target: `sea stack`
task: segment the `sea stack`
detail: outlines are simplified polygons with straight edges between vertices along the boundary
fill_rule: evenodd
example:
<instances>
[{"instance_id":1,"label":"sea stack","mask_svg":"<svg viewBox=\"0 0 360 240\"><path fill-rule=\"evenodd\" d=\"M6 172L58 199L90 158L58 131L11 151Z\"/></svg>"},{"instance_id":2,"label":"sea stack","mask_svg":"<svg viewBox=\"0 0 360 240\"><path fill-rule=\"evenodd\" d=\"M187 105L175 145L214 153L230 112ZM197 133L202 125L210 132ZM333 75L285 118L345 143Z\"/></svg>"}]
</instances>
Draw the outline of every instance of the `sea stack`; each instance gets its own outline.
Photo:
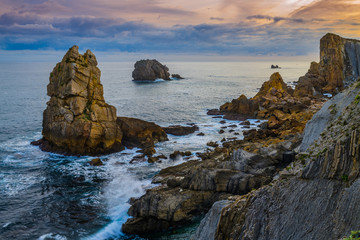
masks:
<instances>
[{"instance_id":1,"label":"sea stack","mask_svg":"<svg viewBox=\"0 0 360 240\"><path fill-rule=\"evenodd\" d=\"M50 82L47 87L47 95L51 97L43 114L43 138L40 147L44 150L75 155L96 155L121 150L121 146L122 133L120 128L117 124L116 108L106 103L103 96L103 87L100 81L101 72L97 66L97 61L95 55L88 49L84 55L79 54L78 50L78 46L73 46L68 51L63 58L61 62L57 63L50 75Z\"/></svg>"},{"instance_id":2,"label":"sea stack","mask_svg":"<svg viewBox=\"0 0 360 240\"><path fill-rule=\"evenodd\" d=\"M134 66L135 68L133 72L132 71L132 76L135 81L154 81L158 79L170 80L170 75L169 70L167 66L162 64L156 60L155 59L151 60L147 59L148 60L141 60L136 62Z\"/></svg>"}]
</instances>

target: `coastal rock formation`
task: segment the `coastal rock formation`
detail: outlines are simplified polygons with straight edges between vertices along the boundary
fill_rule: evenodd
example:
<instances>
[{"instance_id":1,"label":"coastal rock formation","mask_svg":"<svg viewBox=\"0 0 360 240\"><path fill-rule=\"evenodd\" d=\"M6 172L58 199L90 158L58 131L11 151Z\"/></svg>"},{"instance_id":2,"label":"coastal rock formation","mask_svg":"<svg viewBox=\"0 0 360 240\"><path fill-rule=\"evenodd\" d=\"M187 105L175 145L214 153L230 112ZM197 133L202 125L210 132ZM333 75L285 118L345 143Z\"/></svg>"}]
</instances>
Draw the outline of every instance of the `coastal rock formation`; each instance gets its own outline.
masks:
<instances>
[{"instance_id":1,"label":"coastal rock formation","mask_svg":"<svg viewBox=\"0 0 360 240\"><path fill-rule=\"evenodd\" d=\"M121 144L122 134L120 128L116 123L116 108L106 103L103 96L103 87L100 81L100 72L95 55L88 49L84 55L79 54L77 46L73 46L65 55L60 63L58 63L50 74L50 82L47 87L47 93L51 98L43 115L43 144L39 145L44 149L50 151L84 155L87 154L94 155L121 150L122 146Z\"/></svg>"},{"instance_id":2,"label":"coastal rock formation","mask_svg":"<svg viewBox=\"0 0 360 240\"><path fill-rule=\"evenodd\" d=\"M208 115L212 113L219 114L225 114L223 118L241 120L245 118L253 118L266 119L268 120L267 129L263 129L263 131L253 132L250 134L244 133L246 141L256 142L262 139L266 139L265 145L269 145L286 139L290 135L302 133L306 123L321 106L324 100L319 98L315 99L304 97L294 97L294 90L285 84L280 74L278 73L273 73L268 81L264 82L260 90L254 97L249 99L242 95L237 99L235 99L221 106L219 111L209 111Z\"/></svg>"},{"instance_id":3,"label":"coastal rock formation","mask_svg":"<svg viewBox=\"0 0 360 240\"><path fill-rule=\"evenodd\" d=\"M116 121L118 125L123 133L122 141L123 145L129 148L138 147L143 149L148 156L155 152L154 145L155 143L168 140L167 135L163 129L159 126L154 123L134 118L122 117L118 117Z\"/></svg>"},{"instance_id":4,"label":"coastal rock formation","mask_svg":"<svg viewBox=\"0 0 360 240\"><path fill-rule=\"evenodd\" d=\"M230 146L222 148L216 148L214 152L209 155L204 154L201 161L192 160L177 166L171 167L161 170L159 174L154 177L153 183L161 184L159 186L148 190L145 195L137 199L133 199L128 213L132 216L123 226L122 230L126 233L143 235L155 231L161 231L166 230L172 227L179 227L194 220L195 217L209 210L214 202L225 199L233 195L244 194L252 190L270 182L276 173L276 168L280 166L284 165L283 152L288 151L298 145L298 141L293 141L286 144L280 144L271 148L263 149L260 154L255 154L249 153L240 149L236 150Z\"/></svg>"},{"instance_id":5,"label":"coastal rock formation","mask_svg":"<svg viewBox=\"0 0 360 240\"><path fill-rule=\"evenodd\" d=\"M135 68L133 72L132 71L132 76L135 81L142 81L146 80L153 81L157 79L159 79L170 80L170 76L168 67L167 67L156 60L155 59L151 60L147 59L148 60L141 60L136 62L134 66Z\"/></svg>"},{"instance_id":6,"label":"coastal rock formation","mask_svg":"<svg viewBox=\"0 0 360 240\"><path fill-rule=\"evenodd\" d=\"M199 130L198 126L194 125L190 126L172 125L173 126L163 127L164 130L167 134L171 134L177 136L181 136L188 135L194 133L194 132Z\"/></svg>"},{"instance_id":7,"label":"coastal rock formation","mask_svg":"<svg viewBox=\"0 0 360 240\"><path fill-rule=\"evenodd\" d=\"M319 135L319 139L308 147L308 152L302 154L298 161L289 168L286 174L282 174L280 179L269 185L247 195L240 197L222 210L215 238L217 239L339 239L347 235L353 230L358 230L360 223L360 208L358 203L360 199L360 135L359 131L360 127L360 82L357 86L353 86L342 97L337 99L334 104L341 105L345 97L355 96L349 104L341 108L341 113L335 120L332 115L327 117L324 131ZM307 128L315 128L319 122L313 121L308 123ZM329 106L325 105L318 115L323 115L322 111L327 111ZM311 142L307 138L313 139L313 136L309 135L303 139L307 142Z\"/></svg>"},{"instance_id":8,"label":"coastal rock formation","mask_svg":"<svg viewBox=\"0 0 360 240\"><path fill-rule=\"evenodd\" d=\"M359 78L360 74L360 63L359 59L360 51L360 41L351 39L346 39L334 34L328 33L320 41L320 63L318 64L314 62L312 63L308 73L304 76L300 78L296 87L294 95L298 97L309 96L315 96L321 93L337 93L341 91Z\"/></svg>"},{"instance_id":9,"label":"coastal rock formation","mask_svg":"<svg viewBox=\"0 0 360 240\"><path fill-rule=\"evenodd\" d=\"M88 49L84 55L79 54L77 46L73 46L65 55L60 63L57 64L50 75L50 82L47 87L48 94L51 98L43 115L43 139L32 143L35 145L39 145L42 150L47 151L73 155L97 155L120 151L126 146L143 148L145 155L150 155L155 152L154 148L154 144L160 141L167 141L167 136L163 129L156 124L133 118L117 117L115 107L106 103L103 96L103 87L100 81L100 73L95 55Z\"/></svg>"}]
</instances>

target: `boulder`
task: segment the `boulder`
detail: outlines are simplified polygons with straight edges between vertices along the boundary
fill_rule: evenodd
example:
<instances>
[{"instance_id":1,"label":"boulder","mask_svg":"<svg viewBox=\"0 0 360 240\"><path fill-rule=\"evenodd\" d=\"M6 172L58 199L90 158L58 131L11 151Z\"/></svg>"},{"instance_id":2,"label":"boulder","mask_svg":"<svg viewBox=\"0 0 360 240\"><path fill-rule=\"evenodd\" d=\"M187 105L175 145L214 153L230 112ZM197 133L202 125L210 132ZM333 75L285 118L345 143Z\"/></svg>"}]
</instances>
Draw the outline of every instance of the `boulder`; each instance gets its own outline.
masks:
<instances>
[{"instance_id":1,"label":"boulder","mask_svg":"<svg viewBox=\"0 0 360 240\"><path fill-rule=\"evenodd\" d=\"M171 74L171 77L174 79L185 79L182 77L178 74Z\"/></svg>"},{"instance_id":2,"label":"boulder","mask_svg":"<svg viewBox=\"0 0 360 240\"><path fill-rule=\"evenodd\" d=\"M122 149L121 141L122 137L122 132L120 128L116 123L116 108L106 103L103 96L103 87L100 81L100 72L95 55L88 49L84 55L79 54L77 45L68 50L61 62L59 62L50 74L50 81L47 87L47 94L51 97L43 114L43 142L40 146L43 150L76 155L95 155L117 151Z\"/></svg>"},{"instance_id":3,"label":"boulder","mask_svg":"<svg viewBox=\"0 0 360 240\"><path fill-rule=\"evenodd\" d=\"M268 81L264 82L259 92L255 95L254 100L259 99L262 97L268 97L273 96L284 97L287 95L292 95L293 91L290 86L289 88L283 80L279 72L275 72L277 73L273 73Z\"/></svg>"},{"instance_id":4,"label":"boulder","mask_svg":"<svg viewBox=\"0 0 360 240\"><path fill-rule=\"evenodd\" d=\"M221 112L239 114L246 117L250 118L255 116L256 111L259 111L259 107L258 102L251 100L253 99L248 99L245 95L241 95L239 98L235 99L232 100L231 103L226 103L221 106L220 109Z\"/></svg>"},{"instance_id":5,"label":"boulder","mask_svg":"<svg viewBox=\"0 0 360 240\"><path fill-rule=\"evenodd\" d=\"M154 144L161 141L167 141L168 139L166 134L164 130L159 126L154 123L134 118L124 117L118 117L116 121L118 125L123 133L123 140L122 138L123 145L129 148L137 147L145 149L145 154L150 155L155 152L154 148Z\"/></svg>"},{"instance_id":6,"label":"boulder","mask_svg":"<svg viewBox=\"0 0 360 240\"><path fill-rule=\"evenodd\" d=\"M168 134L171 134L177 136L181 136L188 135L194 133L194 132L199 130L198 126L194 125L190 126L172 125L171 126L165 127L163 127L164 131Z\"/></svg>"},{"instance_id":7,"label":"boulder","mask_svg":"<svg viewBox=\"0 0 360 240\"><path fill-rule=\"evenodd\" d=\"M141 60L136 62L134 66L135 68L133 72L132 71L132 76L135 81L142 81L146 80L153 81L157 79L159 79L170 80L170 76L168 67L167 67L156 60L155 59L151 60L147 59L148 60Z\"/></svg>"}]
</instances>

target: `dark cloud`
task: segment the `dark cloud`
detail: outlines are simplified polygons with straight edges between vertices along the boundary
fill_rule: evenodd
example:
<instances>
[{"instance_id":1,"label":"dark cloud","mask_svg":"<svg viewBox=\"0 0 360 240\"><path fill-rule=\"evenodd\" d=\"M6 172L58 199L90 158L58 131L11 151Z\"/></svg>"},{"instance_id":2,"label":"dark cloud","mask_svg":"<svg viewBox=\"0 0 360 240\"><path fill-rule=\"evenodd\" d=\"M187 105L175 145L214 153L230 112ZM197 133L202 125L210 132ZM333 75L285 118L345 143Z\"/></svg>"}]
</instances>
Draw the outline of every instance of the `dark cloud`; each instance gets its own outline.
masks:
<instances>
[{"instance_id":1,"label":"dark cloud","mask_svg":"<svg viewBox=\"0 0 360 240\"><path fill-rule=\"evenodd\" d=\"M292 18L278 17L274 17L266 15L254 15L252 16L248 16L246 19L250 20L255 19L267 20L271 21L275 23L282 21L290 22L295 23L305 23L307 22L303 19L299 18Z\"/></svg>"},{"instance_id":2,"label":"dark cloud","mask_svg":"<svg viewBox=\"0 0 360 240\"><path fill-rule=\"evenodd\" d=\"M220 21L224 21L224 18L215 17L211 17L210 20Z\"/></svg>"}]
</instances>

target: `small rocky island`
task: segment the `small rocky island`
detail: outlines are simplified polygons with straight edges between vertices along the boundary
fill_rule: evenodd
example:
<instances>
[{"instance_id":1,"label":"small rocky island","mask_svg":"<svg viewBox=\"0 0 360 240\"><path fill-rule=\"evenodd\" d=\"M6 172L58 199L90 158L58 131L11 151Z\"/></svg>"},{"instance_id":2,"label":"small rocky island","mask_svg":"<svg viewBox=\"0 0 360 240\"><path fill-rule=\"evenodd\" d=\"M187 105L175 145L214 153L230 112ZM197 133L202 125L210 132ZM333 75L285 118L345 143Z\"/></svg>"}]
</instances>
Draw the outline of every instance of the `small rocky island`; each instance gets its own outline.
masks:
<instances>
[{"instance_id":1,"label":"small rocky island","mask_svg":"<svg viewBox=\"0 0 360 240\"><path fill-rule=\"evenodd\" d=\"M162 64L158 61L155 59L151 59L153 60L146 59L148 60L141 60L136 62L134 66L134 71L132 72L132 76L135 82L136 81L155 81L156 79L171 80L169 70L167 66ZM178 74L173 74L171 75L173 79L184 79Z\"/></svg>"},{"instance_id":2,"label":"small rocky island","mask_svg":"<svg viewBox=\"0 0 360 240\"><path fill-rule=\"evenodd\" d=\"M193 222L195 218L207 212L192 240L219 239L339 239L350 234L351 230L359 230L360 222L360 149L360 83L359 79L360 67L358 63L360 42L355 40L345 39L333 34L327 34L320 40L320 63L312 63L308 73L301 77L295 90L286 86L279 73L272 74L269 81L265 82L257 95L249 99L244 95L211 112L224 114L267 119L268 123L259 129L244 132L244 139L224 142L212 151L200 154L202 161L189 161L180 165L164 169L153 178L153 183L160 184L138 199L132 199L129 213L132 217L124 224L122 230L126 233L145 235L149 233L172 229ZM338 94L324 104L325 98L322 93Z\"/></svg>"},{"instance_id":3,"label":"small rocky island","mask_svg":"<svg viewBox=\"0 0 360 240\"><path fill-rule=\"evenodd\" d=\"M101 72L97 66L97 61L95 55L88 49L84 55L79 54L78 50L78 46L73 46L65 55L61 62L57 63L50 75L50 82L47 87L47 94L51 97L43 114L43 139L32 143L35 145L39 145L42 150L64 154L77 155L97 155L120 151L126 146L143 148L147 152L154 153L154 143L167 140L167 136L163 129L156 124L137 119L125 118L116 116L116 108L106 103L103 94L103 87L100 81Z\"/></svg>"}]
</instances>

